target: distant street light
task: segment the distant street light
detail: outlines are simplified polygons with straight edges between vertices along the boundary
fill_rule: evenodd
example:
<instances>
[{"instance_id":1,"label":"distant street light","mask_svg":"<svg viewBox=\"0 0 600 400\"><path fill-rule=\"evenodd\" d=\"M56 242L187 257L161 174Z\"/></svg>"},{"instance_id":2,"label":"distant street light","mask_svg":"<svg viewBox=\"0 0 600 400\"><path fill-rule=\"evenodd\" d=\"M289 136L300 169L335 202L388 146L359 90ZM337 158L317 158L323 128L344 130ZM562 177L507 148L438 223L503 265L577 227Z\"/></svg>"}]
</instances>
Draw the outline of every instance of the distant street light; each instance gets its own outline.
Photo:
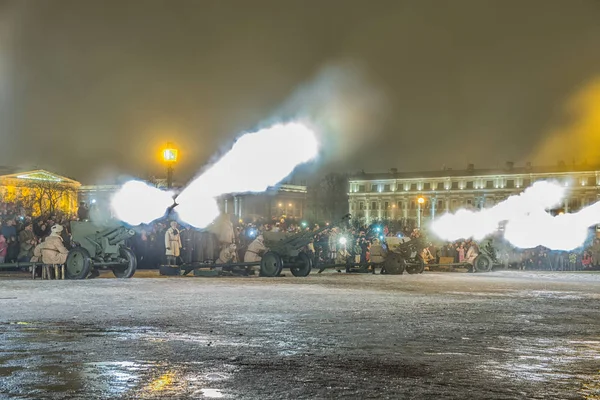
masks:
<instances>
[{"instance_id":1,"label":"distant street light","mask_svg":"<svg viewBox=\"0 0 600 400\"><path fill-rule=\"evenodd\" d=\"M167 165L167 186L169 189L172 188L173 180L173 165L177 162L178 154L178 150L174 148L170 142L168 142L166 147L163 151L163 160Z\"/></svg>"},{"instance_id":2,"label":"distant street light","mask_svg":"<svg viewBox=\"0 0 600 400\"><path fill-rule=\"evenodd\" d=\"M425 200L423 197L419 197L417 200L418 206L417 224L419 229L421 228L421 220L422 204L426 203L425 202Z\"/></svg>"}]
</instances>

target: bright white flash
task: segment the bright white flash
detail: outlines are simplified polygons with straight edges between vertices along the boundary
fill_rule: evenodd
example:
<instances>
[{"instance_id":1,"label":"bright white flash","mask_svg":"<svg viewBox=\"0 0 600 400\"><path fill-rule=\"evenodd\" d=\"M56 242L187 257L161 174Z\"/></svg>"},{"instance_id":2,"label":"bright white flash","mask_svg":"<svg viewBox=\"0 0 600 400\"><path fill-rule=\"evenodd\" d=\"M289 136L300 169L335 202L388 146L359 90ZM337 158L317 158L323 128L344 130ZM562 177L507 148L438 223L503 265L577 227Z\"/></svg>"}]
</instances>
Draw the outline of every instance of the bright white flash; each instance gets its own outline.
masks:
<instances>
[{"instance_id":1,"label":"bright white flash","mask_svg":"<svg viewBox=\"0 0 600 400\"><path fill-rule=\"evenodd\" d=\"M496 231L501 222L523 217L532 211L549 209L558 205L565 196L565 188L559 184L543 181L535 183L521 194L512 196L493 207L479 211L460 210L453 214L446 214L431 223L431 230L439 237L448 241L453 241L466 238L472 238L476 240L480 240Z\"/></svg>"},{"instance_id":2,"label":"bright white flash","mask_svg":"<svg viewBox=\"0 0 600 400\"><path fill-rule=\"evenodd\" d=\"M231 150L218 161L189 184L178 197L178 202L181 204L200 196L216 197L228 193L261 192L278 183L292 173L297 166L311 160L317 156L318 148L318 142L313 131L302 124L295 123L277 125L252 133L247 133L237 140Z\"/></svg>"},{"instance_id":3,"label":"bright white flash","mask_svg":"<svg viewBox=\"0 0 600 400\"><path fill-rule=\"evenodd\" d=\"M219 214L220 212L217 201L210 197L200 196L191 201L180 203L175 210L178 215L180 220L185 222L190 225L199 228L203 228L211 224Z\"/></svg>"},{"instance_id":4,"label":"bright white flash","mask_svg":"<svg viewBox=\"0 0 600 400\"><path fill-rule=\"evenodd\" d=\"M554 217L543 210L537 210L524 217L509 220L505 228L504 237L513 245L520 248L531 248L542 246L553 250L570 251L582 246L587 238L589 226L600 224L600 201L576 213L559 215Z\"/></svg>"},{"instance_id":5,"label":"bright white flash","mask_svg":"<svg viewBox=\"0 0 600 400\"><path fill-rule=\"evenodd\" d=\"M447 214L432 222L431 227L432 232L442 239L450 241L469 238L480 240L496 231L500 223L506 222L504 237L513 245L520 248L531 248L542 246L555 250L570 250L580 247L587 237L588 227L600 223L600 202L588 207L575 214L565 214L554 217L545 210L554 208L561 204L566 194L564 186L554 182L543 181L536 183L519 195L513 196L493 207L479 211L460 210L454 214Z\"/></svg>"},{"instance_id":6,"label":"bright white flash","mask_svg":"<svg viewBox=\"0 0 600 400\"><path fill-rule=\"evenodd\" d=\"M277 184L291 174L297 166L313 159L318 155L319 145L315 133L300 122L276 125L259 131L242 135L235 143L231 150L190 183L179 195L176 200L178 204L176 210L180 220L198 228L205 228L220 214L215 198L230 193L261 192ZM151 192L147 190L141 195L135 190L141 190L139 185L124 191L129 181L113 199L112 206L118 218L132 225L149 222L163 216L167 208L173 204L172 195L154 188Z\"/></svg>"},{"instance_id":7,"label":"bright white flash","mask_svg":"<svg viewBox=\"0 0 600 400\"><path fill-rule=\"evenodd\" d=\"M140 181L129 181L122 186L111 198L111 207L116 217L122 221L130 225L135 226L142 224L148 224L155 220L164 216L166 209L173 204L173 193L158 189Z\"/></svg>"},{"instance_id":8,"label":"bright white flash","mask_svg":"<svg viewBox=\"0 0 600 400\"><path fill-rule=\"evenodd\" d=\"M219 213L218 208L212 207L205 209L199 206L194 206L194 203L208 204L210 200L228 193L262 192L271 186L275 185L291 174L297 166L313 159L317 156L319 146L314 132L301 123L287 123L278 125L251 133L247 133L237 140L231 150L207 170L190 183L177 198L178 205L177 212L181 219L198 228L203 228L215 219Z\"/></svg>"}]
</instances>

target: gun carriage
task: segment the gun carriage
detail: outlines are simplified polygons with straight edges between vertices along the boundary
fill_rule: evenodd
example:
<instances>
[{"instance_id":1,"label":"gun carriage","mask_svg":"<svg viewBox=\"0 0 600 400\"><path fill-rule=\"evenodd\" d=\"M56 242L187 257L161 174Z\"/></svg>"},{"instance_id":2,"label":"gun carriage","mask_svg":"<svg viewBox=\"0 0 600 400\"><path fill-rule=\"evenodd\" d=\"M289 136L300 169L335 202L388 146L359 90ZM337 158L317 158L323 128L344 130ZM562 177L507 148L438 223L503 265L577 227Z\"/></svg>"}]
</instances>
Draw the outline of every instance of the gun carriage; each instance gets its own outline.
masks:
<instances>
[{"instance_id":1,"label":"gun carriage","mask_svg":"<svg viewBox=\"0 0 600 400\"><path fill-rule=\"evenodd\" d=\"M405 271L410 274L419 274L423 272L426 264L421 256L421 253L425 246L423 242L420 238L413 239L405 237L400 238L396 237L386 237L386 241L388 248L388 252L384 264L385 271L389 274L403 274Z\"/></svg>"},{"instance_id":2,"label":"gun carriage","mask_svg":"<svg viewBox=\"0 0 600 400\"><path fill-rule=\"evenodd\" d=\"M326 226L313 231L302 232L294 234L282 232L263 232L265 246L269 249L262 257L260 267L261 276L278 276L283 268L289 267L291 274L297 277L303 277L308 276L315 265L314 257L310 255L303 250L315 236L331 228L332 227ZM347 222L350 218L350 213L342 218L341 222Z\"/></svg>"},{"instance_id":3,"label":"gun carriage","mask_svg":"<svg viewBox=\"0 0 600 400\"><path fill-rule=\"evenodd\" d=\"M91 222L85 221L73 221L71 225L72 241L77 245L70 250L65 264L67 279L84 279L94 270L104 267L109 267L117 278L129 278L133 276L137 267L137 260L135 254L125 245L125 241L135 235L135 231L119 225L100 227Z\"/></svg>"}]
</instances>

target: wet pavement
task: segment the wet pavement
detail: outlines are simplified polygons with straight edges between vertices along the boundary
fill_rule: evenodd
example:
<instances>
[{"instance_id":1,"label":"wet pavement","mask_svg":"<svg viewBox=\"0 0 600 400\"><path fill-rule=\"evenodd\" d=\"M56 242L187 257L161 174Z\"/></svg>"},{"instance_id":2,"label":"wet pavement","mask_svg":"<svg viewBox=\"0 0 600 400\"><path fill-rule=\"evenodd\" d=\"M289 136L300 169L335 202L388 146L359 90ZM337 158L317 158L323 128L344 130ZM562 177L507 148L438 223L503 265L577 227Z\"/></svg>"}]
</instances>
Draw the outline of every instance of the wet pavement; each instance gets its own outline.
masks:
<instances>
[{"instance_id":1,"label":"wet pavement","mask_svg":"<svg viewBox=\"0 0 600 400\"><path fill-rule=\"evenodd\" d=\"M204 278L190 277L156 278L151 271L129 280L47 281L16 279L0 279L0 399L208 399L212 398L261 399L320 399L335 398L364 399L375 398L600 399L600 274L503 272L487 274L431 273L415 276L323 274L300 278Z\"/></svg>"}]
</instances>

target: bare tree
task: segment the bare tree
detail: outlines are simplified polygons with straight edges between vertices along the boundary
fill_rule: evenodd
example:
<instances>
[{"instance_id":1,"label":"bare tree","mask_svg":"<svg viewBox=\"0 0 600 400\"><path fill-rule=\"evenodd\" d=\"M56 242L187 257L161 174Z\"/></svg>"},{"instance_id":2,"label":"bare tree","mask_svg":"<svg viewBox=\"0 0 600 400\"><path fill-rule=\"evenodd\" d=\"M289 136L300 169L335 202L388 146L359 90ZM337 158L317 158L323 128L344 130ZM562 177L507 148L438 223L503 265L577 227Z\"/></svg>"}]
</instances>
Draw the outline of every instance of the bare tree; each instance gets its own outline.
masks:
<instances>
[{"instance_id":1,"label":"bare tree","mask_svg":"<svg viewBox=\"0 0 600 400\"><path fill-rule=\"evenodd\" d=\"M17 199L17 203L20 208L22 208L26 215L35 215L36 207L38 203L37 196L35 192L31 191L29 193L23 194Z\"/></svg>"},{"instance_id":2,"label":"bare tree","mask_svg":"<svg viewBox=\"0 0 600 400\"><path fill-rule=\"evenodd\" d=\"M32 209L39 211L40 215L51 215L56 213L59 209L61 199L70 191L70 187L62 182L38 180L40 181L31 181L28 185L31 191L31 198L26 199L26 202L30 203Z\"/></svg>"}]
</instances>

